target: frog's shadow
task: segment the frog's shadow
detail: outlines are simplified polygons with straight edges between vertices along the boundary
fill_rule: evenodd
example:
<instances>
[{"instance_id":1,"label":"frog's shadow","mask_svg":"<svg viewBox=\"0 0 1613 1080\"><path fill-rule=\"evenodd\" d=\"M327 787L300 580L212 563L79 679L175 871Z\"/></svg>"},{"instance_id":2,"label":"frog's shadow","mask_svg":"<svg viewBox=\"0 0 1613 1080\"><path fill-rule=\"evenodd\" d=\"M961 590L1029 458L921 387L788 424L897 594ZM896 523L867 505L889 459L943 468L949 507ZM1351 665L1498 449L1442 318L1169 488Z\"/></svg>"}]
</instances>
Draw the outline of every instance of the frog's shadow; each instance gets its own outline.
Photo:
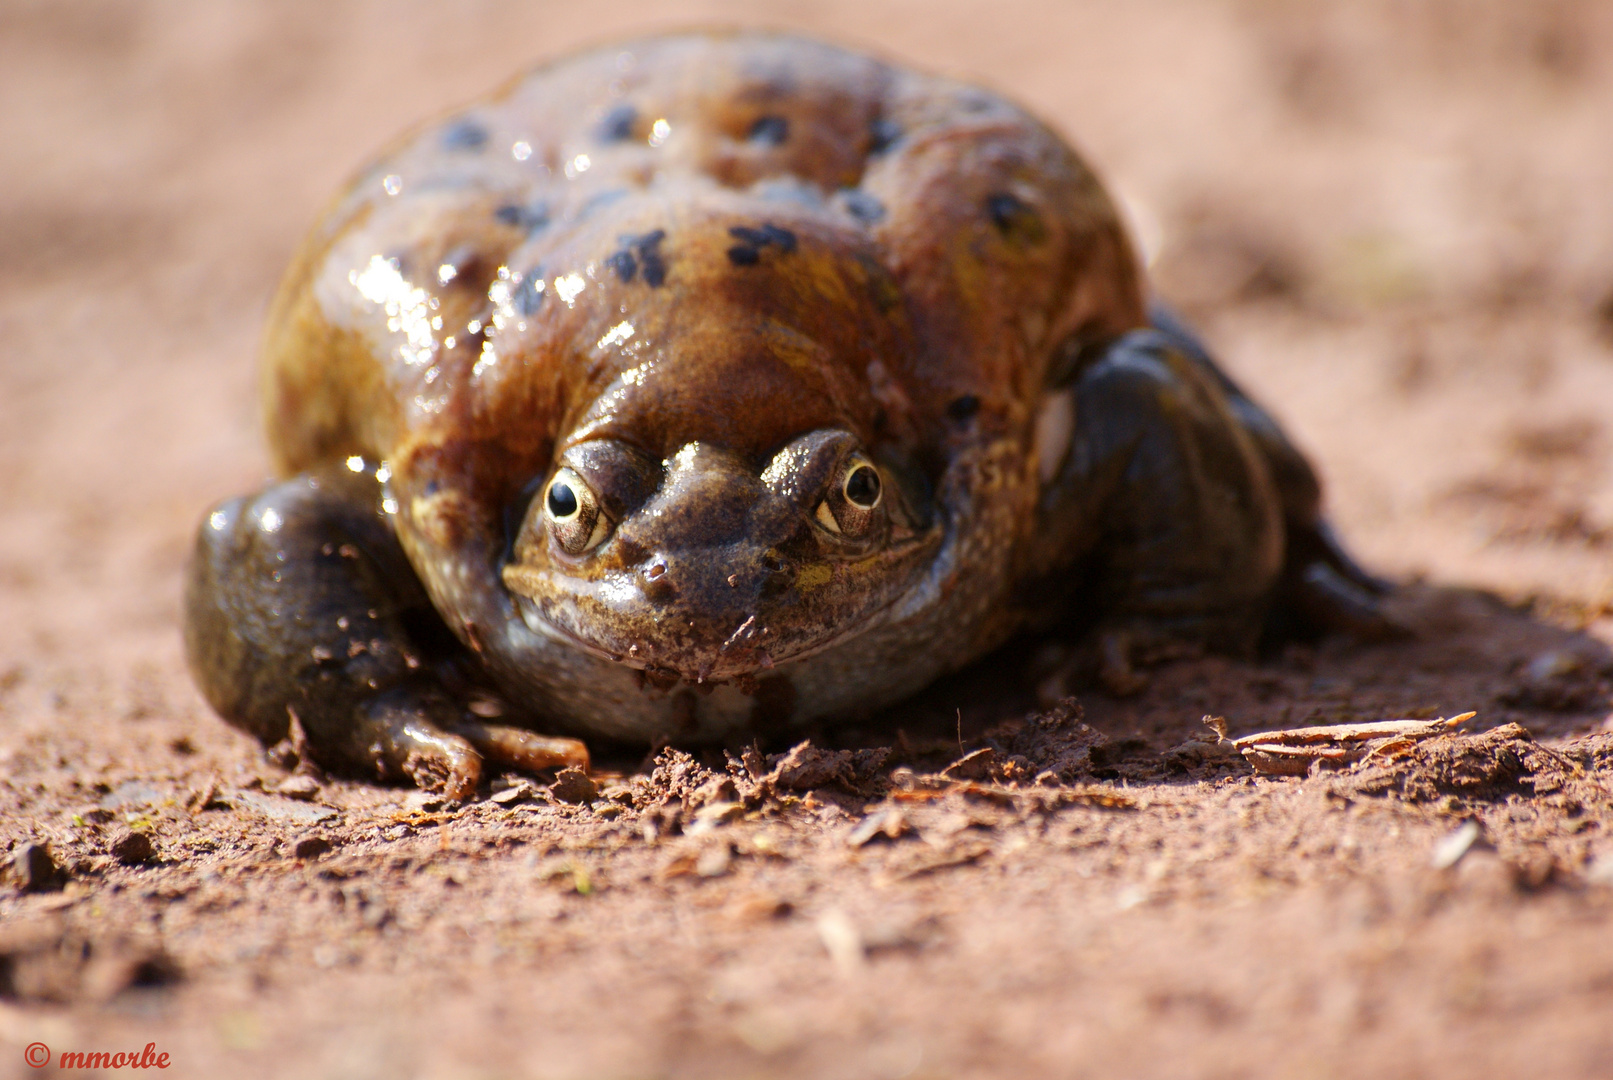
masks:
<instances>
[{"instance_id":1,"label":"frog's shadow","mask_svg":"<svg viewBox=\"0 0 1613 1080\"><path fill-rule=\"evenodd\" d=\"M1225 717L1231 735L1296 726L1477 712L1466 730L1484 730L1505 723L1520 723L1537 738L1565 738L1599 728L1613 707L1613 650L1589 633L1564 628L1484 591L1410 583L1400 587L1388 601L1391 614L1414 633L1409 640L1366 644L1335 636L1312 644L1290 644L1254 660L1210 656L1166 662L1147 671L1146 687L1133 696L1115 697L1093 680L1079 644L1048 637L1020 639L870 720L807 732L821 747L893 746L897 757L954 759L1000 730L1047 708L1067 692L1079 700L1084 722L1111 743L1111 755L1152 758L1187 741L1213 739L1202 722L1207 715Z\"/></svg>"}]
</instances>

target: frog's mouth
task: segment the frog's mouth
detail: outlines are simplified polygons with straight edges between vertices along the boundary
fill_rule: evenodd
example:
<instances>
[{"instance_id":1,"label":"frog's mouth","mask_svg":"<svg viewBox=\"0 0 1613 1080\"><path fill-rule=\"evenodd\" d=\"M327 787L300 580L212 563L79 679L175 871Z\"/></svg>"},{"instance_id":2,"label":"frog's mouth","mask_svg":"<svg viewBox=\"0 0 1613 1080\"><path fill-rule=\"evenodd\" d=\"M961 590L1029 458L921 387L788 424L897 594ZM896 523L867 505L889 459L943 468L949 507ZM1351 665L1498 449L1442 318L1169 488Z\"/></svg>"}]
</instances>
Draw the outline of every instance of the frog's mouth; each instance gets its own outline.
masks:
<instances>
[{"instance_id":1,"label":"frog's mouth","mask_svg":"<svg viewBox=\"0 0 1613 1080\"><path fill-rule=\"evenodd\" d=\"M611 573L594 580L580 580L545 569L509 565L503 572L524 622L534 633L602 660L641 670L654 682L721 683L758 675L846 643L881 622L904 593L909 574L882 574L865 564L792 568L765 567L761 573L693 573L648 590L642 587L642 574ZM930 545L916 543L882 553L881 563L916 564ZM673 576L673 570L663 570L657 581ZM675 602L656 602L656 593ZM701 581L715 575L717 583Z\"/></svg>"},{"instance_id":2,"label":"frog's mouth","mask_svg":"<svg viewBox=\"0 0 1613 1080\"><path fill-rule=\"evenodd\" d=\"M771 641L777 634L754 614L746 617L715 649L714 654L673 656L639 641L614 648L574 632L560 622L546 618L532 600L519 596L516 602L528 629L599 659L645 672L653 682L682 682L692 684L718 684L770 671L784 664L814 655L863 630L861 625L818 642L790 647Z\"/></svg>"}]
</instances>

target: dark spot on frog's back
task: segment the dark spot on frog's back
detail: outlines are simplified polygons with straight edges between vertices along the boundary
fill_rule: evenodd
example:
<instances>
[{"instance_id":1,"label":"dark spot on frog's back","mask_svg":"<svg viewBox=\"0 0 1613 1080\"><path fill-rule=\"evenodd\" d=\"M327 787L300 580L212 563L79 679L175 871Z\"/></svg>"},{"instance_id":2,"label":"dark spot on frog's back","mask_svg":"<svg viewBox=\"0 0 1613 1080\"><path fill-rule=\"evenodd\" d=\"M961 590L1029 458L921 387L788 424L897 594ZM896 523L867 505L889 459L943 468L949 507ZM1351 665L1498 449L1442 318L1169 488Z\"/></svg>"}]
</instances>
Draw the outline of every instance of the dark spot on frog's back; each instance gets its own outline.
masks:
<instances>
[{"instance_id":1,"label":"dark spot on frog's back","mask_svg":"<svg viewBox=\"0 0 1613 1080\"><path fill-rule=\"evenodd\" d=\"M1037 243L1046 238L1046 228L1038 212L1031 206L1015 195L1004 191L987 196L984 206L985 212L999 232L1007 239L1018 242Z\"/></svg>"},{"instance_id":2,"label":"dark spot on frog's back","mask_svg":"<svg viewBox=\"0 0 1613 1080\"><path fill-rule=\"evenodd\" d=\"M644 237L638 248L643 267L643 274L645 282L652 287L659 287L664 284L666 272L666 262L659 249L659 244L665 236L664 230L656 230Z\"/></svg>"},{"instance_id":3,"label":"dark spot on frog's back","mask_svg":"<svg viewBox=\"0 0 1613 1080\"><path fill-rule=\"evenodd\" d=\"M761 249L775 245L784 254L792 253L798 245L797 238L793 232L770 223L764 223L761 227L731 226L728 233L741 243L728 249L727 254L731 262L737 266L752 266L759 262Z\"/></svg>"},{"instance_id":4,"label":"dark spot on frog's back","mask_svg":"<svg viewBox=\"0 0 1613 1080\"><path fill-rule=\"evenodd\" d=\"M793 252L797 245L797 238L791 231L770 223L765 223L760 227L734 226L729 229L730 235L748 245L758 248L776 244L784 253Z\"/></svg>"},{"instance_id":5,"label":"dark spot on frog's back","mask_svg":"<svg viewBox=\"0 0 1613 1080\"><path fill-rule=\"evenodd\" d=\"M474 247L469 245L461 245L442 256L437 272L439 283L450 289L462 291L484 292L493 273L490 260Z\"/></svg>"},{"instance_id":6,"label":"dark spot on frog's back","mask_svg":"<svg viewBox=\"0 0 1613 1080\"><path fill-rule=\"evenodd\" d=\"M968 394L954 399L947 404L946 409L948 417L955 423L960 425L968 423L980 410L980 400L976 395Z\"/></svg>"},{"instance_id":7,"label":"dark spot on frog's back","mask_svg":"<svg viewBox=\"0 0 1613 1080\"><path fill-rule=\"evenodd\" d=\"M542 304L545 293L537 289L537 285L541 278L540 268L534 267L523 275L522 279L511 296L511 303L521 316L530 316L536 313Z\"/></svg>"},{"instance_id":8,"label":"dark spot on frog's back","mask_svg":"<svg viewBox=\"0 0 1613 1080\"><path fill-rule=\"evenodd\" d=\"M501 205L494 213L495 219L504 225L525 230L530 233L548 224L550 215L547 204L539 202L524 206L516 204Z\"/></svg>"},{"instance_id":9,"label":"dark spot on frog's back","mask_svg":"<svg viewBox=\"0 0 1613 1080\"><path fill-rule=\"evenodd\" d=\"M867 150L868 155L877 155L883 153L901 138L902 130L895 121L884 117L873 119L869 127L869 140Z\"/></svg>"},{"instance_id":10,"label":"dark spot on frog's back","mask_svg":"<svg viewBox=\"0 0 1613 1080\"><path fill-rule=\"evenodd\" d=\"M637 120L637 112L632 106L623 104L611 109L600 123L599 132L601 138L607 141L625 141L632 138Z\"/></svg>"},{"instance_id":11,"label":"dark spot on frog's back","mask_svg":"<svg viewBox=\"0 0 1613 1080\"><path fill-rule=\"evenodd\" d=\"M748 133L748 140L762 145L777 146L787 141L789 133L789 124L786 118L776 115L765 115L754 121Z\"/></svg>"},{"instance_id":12,"label":"dark spot on frog's back","mask_svg":"<svg viewBox=\"0 0 1613 1080\"><path fill-rule=\"evenodd\" d=\"M444 150L460 152L473 152L481 150L486 144L489 136L486 128L472 120L462 119L449 124L442 133L440 142Z\"/></svg>"},{"instance_id":13,"label":"dark spot on frog's back","mask_svg":"<svg viewBox=\"0 0 1613 1080\"><path fill-rule=\"evenodd\" d=\"M849 214L863 224L875 224L886 216L886 209L879 199L869 193L855 189L847 189L840 193L840 199Z\"/></svg>"},{"instance_id":14,"label":"dark spot on frog's back","mask_svg":"<svg viewBox=\"0 0 1613 1080\"><path fill-rule=\"evenodd\" d=\"M620 250L606 259L606 266L615 273L621 282L625 284L632 281L636 273L638 264L636 258L630 250Z\"/></svg>"},{"instance_id":15,"label":"dark spot on frog's back","mask_svg":"<svg viewBox=\"0 0 1613 1080\"><path fill-rule=\"evenodd\" d=\"M637 270L642 266L644 282L653 288L663 286L667 269L665 259L659 249L666 235L665 230L659 229L644 234L620 236L619 241L624 247L607 258L606 264L624 284L632 281Z\"/></svg>"}]
</instances>

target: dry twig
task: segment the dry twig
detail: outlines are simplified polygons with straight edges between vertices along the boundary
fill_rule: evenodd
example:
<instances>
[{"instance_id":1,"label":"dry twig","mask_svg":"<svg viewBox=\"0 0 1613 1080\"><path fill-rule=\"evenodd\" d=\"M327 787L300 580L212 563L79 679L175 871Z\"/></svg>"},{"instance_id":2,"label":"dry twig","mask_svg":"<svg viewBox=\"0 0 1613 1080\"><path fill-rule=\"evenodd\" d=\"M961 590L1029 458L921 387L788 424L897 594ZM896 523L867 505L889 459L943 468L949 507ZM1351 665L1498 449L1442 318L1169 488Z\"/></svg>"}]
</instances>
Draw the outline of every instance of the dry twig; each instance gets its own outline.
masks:
<instances>
[{"instance_id":1,"label":"dry twig","mask_svg":"<svg viewBox=\"0 0 1613 1080\"><path fill-rule=\"evenodd\" d=\"M1256 733L1233 739L1227 738L1225 718L1206 716L1203 722L1215 731L1220 741L1232 743L1258 772L1277 775L1305 775L1314 763L1321 762L1338 767L1360 761L1379 753L1409 745L1424 738L1445 734L1477 713L1467 712L1449 719L1423 720L1388 720L1366 723L1308 727Z\"/></svg>"}]
</instances>

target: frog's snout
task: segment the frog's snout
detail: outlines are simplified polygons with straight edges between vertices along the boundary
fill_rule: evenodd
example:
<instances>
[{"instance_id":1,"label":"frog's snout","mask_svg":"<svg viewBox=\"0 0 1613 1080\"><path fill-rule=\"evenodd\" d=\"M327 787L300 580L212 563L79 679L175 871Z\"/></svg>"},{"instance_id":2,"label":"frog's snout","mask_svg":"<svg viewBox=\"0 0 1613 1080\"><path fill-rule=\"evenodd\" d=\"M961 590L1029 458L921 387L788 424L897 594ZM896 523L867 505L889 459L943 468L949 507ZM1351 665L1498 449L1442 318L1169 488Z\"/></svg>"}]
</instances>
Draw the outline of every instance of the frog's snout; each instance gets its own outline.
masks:
<instances>
[{"instance_id":1,"label":"frog's snout","mask_svg":"<svg viewBox=\"0 0 1613 1080\"><path fill-rule=\"evenodd\" d=\"M670 604L687 595L714 594L720 607L724 586L741 607L751 598L765 602L788 592L796 579L797 565L773 547L767 547L757 555L720 557L710 553L672 557L656 555L639 571L640 585L645 599L653 603ZM720 584L708 580L703 567L713 568L722 580Z\"/></svg>"},{"instance_id":2,"label":"frog's snout","mask_svg":"<svg viewBox=\"0 0 1613 1080\"><path fill-rule=\"evenodd\" d=\"M797 573L794 562L766 546L739 543L720 550L684 550L652 553L635 569L610 575L597 585L572 594L537 599L545 620L622 663L698 683L731 678L770 668L800 650L789 616Z\"/></svg>"},{"instance_id":3,"label":"frog's snout","mask_svg":"<svg viewBox=\"0 0 1613 1080\"><path fill-rule=\"evenodd\" d=\"M551 562L548 569L505 571L526 612L596 651L633 666L700 682L737 677L763 670L810 647L829 630L820 619L801 622L798 585L810 572L813 527L798 499L767 487L750 464L725 451L699 445L675 457L660 488L617 523L608 541L598 545L595 569L581 562L579 572Z\"/></svg>"},{"instance_id":4,"label":"frog's snout","mask_svg":"<svg viewBox=\"0 0 1613 1080\"><path fill-rule=\"evenodd\" d=\"M623 631L623 638L631 641L622 657L629 663L673 672L695 682L735 676L771 667L774 661L798 650L788 627L802 566L766 535L708 547L694 546L651 552L634 572L637 597L622 589L612 612L612 622Z\"/></svg>"}]
</instances>

